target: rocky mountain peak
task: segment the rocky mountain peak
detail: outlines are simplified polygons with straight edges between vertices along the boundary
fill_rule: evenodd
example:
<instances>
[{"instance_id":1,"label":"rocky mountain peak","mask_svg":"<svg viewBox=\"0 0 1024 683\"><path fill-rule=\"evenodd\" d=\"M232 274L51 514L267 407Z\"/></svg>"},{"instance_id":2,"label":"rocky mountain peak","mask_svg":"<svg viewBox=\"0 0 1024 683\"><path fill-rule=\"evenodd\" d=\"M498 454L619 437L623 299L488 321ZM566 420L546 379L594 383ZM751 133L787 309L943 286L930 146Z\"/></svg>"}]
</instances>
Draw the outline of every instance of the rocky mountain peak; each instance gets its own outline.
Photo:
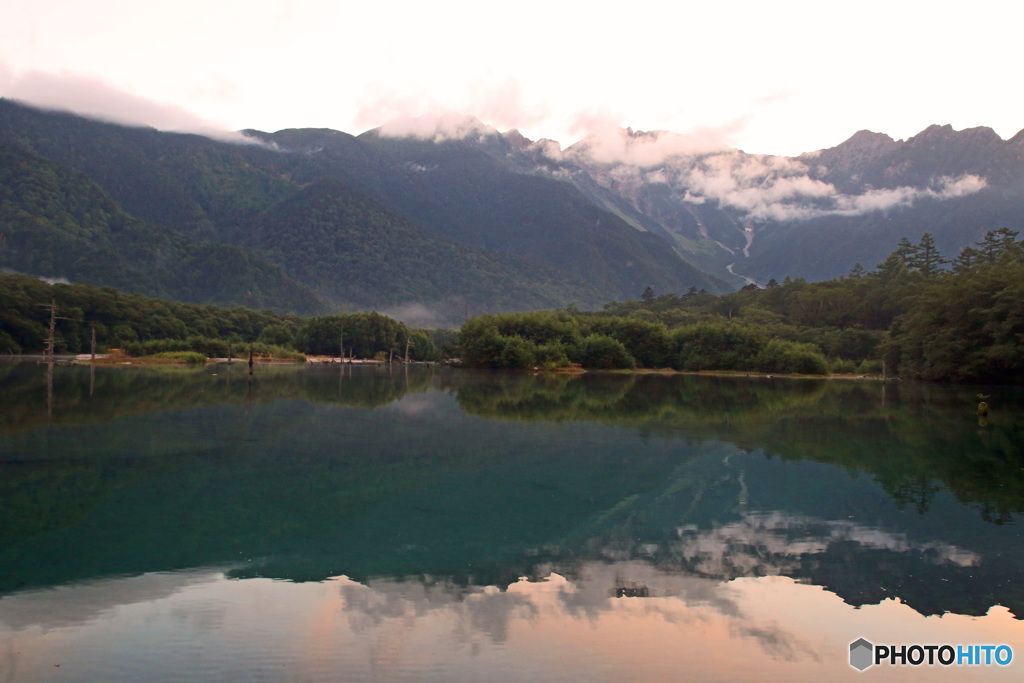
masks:
<instances>
[{"instance_id":1,"label":"rocky mountain peak","mask_svg":"<svg viewBox=\"0 0 1024 683\"><path fill-rule=\"evenodd\" d=\"M948 138L956 133L950 124L941 125L937 124L932 124L916 135L908 139L908 142L920 141L922 140Z\"/></svg>"},{"instance_id":2,"label":"rocky mountain peak","mask_svg":"<svg viewBox=\"0 0 1024 683\"><path fill-rule=\"evenodd\" d=\"M833 149L858 150L872 150L882 148L897 146L899 144L888 135L871 131L865 129L857 132L847 140Z\"/></svg>"},{"instance_id":3,"label":"rocky mountain peak","mask_svg":"<svg viewBox=\"0 0 1024 683\"><path fill-rule=\"evenodd\" d=\"M918 134L908 139L907 144L939 144L948 142L967 143L975 146L1003 142L992 128L983 126L964 129L956 132L950 124L940 125L933 124Z\"/></svg>"},{"instance_id":4,"label":"rocky mountain peak","mask_svg":"<svg viewBox=\"0 0 1024 683\"><path fill-rule=\"evenodd\" d=\"M862 129L842 143L835 147L799 156L805 162L818 164L827 170L826 175L836 182L842 183L848 177L857 176L872 165L879 159L898 150L905 143L893 140L889 135Z\"/></svg>"},{"instance_id":5,"label":"rocky mountain peak","mask_svg":"<svg viewBox=\"0 0 1024 683\"><path fill-rule=\"evenodd\" d=\"M510 145L515 149L522 151L532 146L533 142L521 134L518 129L512 129L501 134L501 137Z\"/></svg>"}]
</instances>

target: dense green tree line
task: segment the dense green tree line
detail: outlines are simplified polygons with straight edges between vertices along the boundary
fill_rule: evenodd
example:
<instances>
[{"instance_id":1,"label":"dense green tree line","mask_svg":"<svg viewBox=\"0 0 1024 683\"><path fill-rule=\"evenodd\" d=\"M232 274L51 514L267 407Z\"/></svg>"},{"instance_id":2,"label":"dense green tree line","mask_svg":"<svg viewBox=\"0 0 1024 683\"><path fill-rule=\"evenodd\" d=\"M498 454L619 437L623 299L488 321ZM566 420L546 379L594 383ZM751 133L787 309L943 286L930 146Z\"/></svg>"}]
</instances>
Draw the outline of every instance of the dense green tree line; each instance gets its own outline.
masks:
<instances>
[{"instance_id":1,"label":"dense green tree line","mask_svg":"<svg viewBox=\"0 0 1024 683\"><path fill-rule=\"evenodd\" d=\"M660 368L808 373L855 372L942 381L1024 383L1024 250L1016 232L1002 227L991 231L952 261L939 254L930 235L925 234L916 245L904 239L885 261L869 272L858 263L846 277L811 284L802 279L771 280L764 289L753 285L720 297L693 289L681 295L670 293L659 296L649 287L637 301L611 302L595 314L575 310L482 317L468 321L461 330L462 354L469 364L488 367L562 366L577 362L585 367Z\"/></svg>"},{"instance_id":2,"label":"dense green tree line","mask_svg":"<svg viewBox=\"0 0 1024 683\"><path fill-rule=\"evenodd\" d=\"M356 313L308 318L244 308L228 308L166 301L122 292L109 287L49 283L19 274L0 274L0 353L38 352L44 349L48 335L51 302L56 304L55 351L59 353L88 353L94 330L99 351L117 347L137 356L176 351L197 351L209 357L226 357L230 343L236 356L244 352L242 345L257 344L257 350L294 351L311 354L339 356L343 343L347 357L366 358L390 356L404 358L408 340L409 356L415 360L434 360L438 352L430 336L378 313Z\"/></svg>"},{"instance_id":3,"label":"dense green tree line","mask_svg":"<svg viewBox=\"0 0 1024 683\"><path fill-rule=\"evenodd\" d=\"M825 358L819 349L811 344L773 337L757 326L749 323L712 320L670 329L663 323L628 317L583 315L561 311L481 316L466 322L462 327L460 342L464 361L471 365L491 368L564 367L573 364L595 369L671 368L683 370L724 370L824 374L828 372Z\"/></svg>"},{"instance_id":4,"label":"dense green tree line","mask_svg":"<svg viewBox=\"0 0 1024 683\"><path fill-rule=\"evenodd\" d=\"M612 302L599 312L557 311L480 316L466 322L459 334L460 353L469 365L499 368L549 367L634 368L822 374L830 370L962 382L1024 383L1024 249L1013 230L993 230L950 262L936 252L928 234L916 246L903 239L888 259L870 271L856 265L847 277L816 283L795 279L717 296L693 289L681 295L645 292L638 301ZM46 283L28 276L0 275L0 352L40 351L45 343L49 318L48 302L56 300L60 318L54 345L58 352L86 352L94 329L99 348L126 348L136 354L194 350L209 356L226 355L228 343L255 343L307 353L337 355L344 345L346 355L358 357L404 357L407 346L411 359L434 359L439 354L431 336L373 312L305 318L262 311L167 302L104 288Z\"/></svg>"},{"instance_id":5,"label":"dense green tree line","mask_svg":"<svg viewBox=\"0 0 1024 683\"><path fill-rule=\"evenodd\" d=\"M438 354L430 337L424 331L410 330L403 324L376 312L318 317L305 320L298 327L293 338L294 344L304 351L317 355L338 355L343 346L346 355L359 358L390 357L403 358L408 344L410 358L417 360L433 360Z\"/></svg>"}]
</instances>

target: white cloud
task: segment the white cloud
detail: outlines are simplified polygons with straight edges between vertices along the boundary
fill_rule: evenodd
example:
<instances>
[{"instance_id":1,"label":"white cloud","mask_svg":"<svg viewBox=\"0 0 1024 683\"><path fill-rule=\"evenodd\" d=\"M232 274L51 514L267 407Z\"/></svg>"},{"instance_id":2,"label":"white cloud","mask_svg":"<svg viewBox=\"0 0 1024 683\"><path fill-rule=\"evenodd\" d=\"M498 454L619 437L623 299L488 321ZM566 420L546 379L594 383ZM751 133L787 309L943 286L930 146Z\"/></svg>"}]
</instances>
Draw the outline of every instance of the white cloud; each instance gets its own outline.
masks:
<instances>
[{"instance_id":1,"label":"white cloud","mask_svg":"<svg viewBox=\"0 0 1024 683\"><path fill-rule=\"evenodd\" d=\"M438 93L423 91L397 90L379 86L369 88L362 100L355 118L357 126L368 128L380 126L381 134L398 137L409 136L439 140L472 137L501 130L507 130L541 125L551 113L546 105L529 101L519 80L515 78L490 80L478 77L474 79L460 92Z\"/></svg>"},{"instance_id":2,"label":"white cloud","mask_svg":"<svg viewBox=\"0 0 1024 683\"><path fill-rule=\"evenodd\" d=\"M17 73L0 63L0 95L37 107L71 112L88 117L115 123L136 126L148 126L166 131L195 133L224 140L243 142L248 139L218 123L204 119L177 105L145 98L123 90L104 80L92 75L66 71L55 73L32 71Z\"/></svg>"},{"instance_id":3,"label":"white cloud","mask_svg":"<svg viewBox=\"0 0 1024 683\"><path fill-rule=\"evenodd\" d=\"M780 219L793 216L793 211L805 211L807 206L791 204L800 201L815 201L837 195L833 185L809 177L807 166L798 161L783 157L755 156L733 152L706 157L679 169L679 182L690 196L714 200L723 205L738 209L754 220Z\"/></svg>"},{"instance_id":4,"label":"white cloud","mask_svg":"<svg viewBox=\"0 0 1024 683\"><path fill-rule=\"evenodd\" d=\"M814 178L821 168L812 168L814 154L798 158L748 154L726 147L721 130L711 134L636 133L630 130L609 130L592 135L563 153L550 153L551 158L573 161L582 165L602 184L630 198L643 186L656 183L670 186L682 201L700 205L713 200L722 206L737 210L750 221L806 220L826 216L853 216L908 207L923 199L941 200L965 196L978 192L986 186L986 180L978 175L940 176L927 187L868 188L860 194L842 194L833 184Z\"/></svg>"},{"instance_id":5,"label":"white cloud","mask_svg":"<svg viewBox=\"0 0 1024 683\"><path fill-rule=\"evenodd\" d=\"M546 104L530 102L518 77L496 81L478 78L470 87L470 98L473 103L468 110L482 120L502 130L506 130L537 126L543 124L550 115L550 108Z\"/></svg>"},{"instance_id":6,"label":"white cloud","mask_svg":"<svg viewBox=\"0 0 1024 683\"><path fill-rule=\"evenodd\" d=\"M833 185L812 177L813 154L798 158L744 154L729 145L750 124L750 116L742 116L718 127L698 127L686 133L633 131L619 127L620 117L604 106L576 113L571 129L586 136L564 152L554 141L537 146L548 157L582 162L601 182L628 196L645 184L656 183L672 187L681 199L698 205L711 201L739 211L750 221L804 220L826 216L853 216L911 206L922 199L942 200L974 194L986 186L986 181L978 175L940 176L928 187L873 188L854 195L839 193ZM506 128L537 125L551 115L547 106L530 101L517 78L489 82L478 78L466 90L458 106L477 115L453 114L451 106L424 92L400 92L379 87L369 90L356 119L359 123L376 125L385 120L379 131L388 136L413 136L434 141L479 137L499 132L487 122ZM136 95L96 76L69 71L54 73L35 70L17 73L0 61L0 95L41 107L63 110L121 124L151 126L160 130L195 133L234 142L250 141L242 135L179 106ZM204 88L232 100L236 96L227 80L212 75Z\"/></svg>"},{"instance_id":7,"label":"white cloud","mask_svg":"<svg viewBox=\"0 0 1024 683\"><path fill-rule=\"evenodd\" d=\"M414 117L402 117L390 120L379 127L380 134L391 137L415 137L436 142L455 139L479 138L489 134L496 134L498 130L484 124L476 117L454 114L443 114L439 115L426 115Z\"/></svg>"},{"instance_id":8,"label":"white cloud","mask_svg":"<svg viewBox=\"0 0 1024 683\"><path fill-rule=\"evenodd\" d=\"M356 124L363 128L377 128L381 135L392 137L410 137L438 141L479 136L497 131L470 114L458 113L452 108L424 92L400 92L383 88L371 88L363 99L355 119Z\"/></svg>"},{"instance_id":9,"label":"white cloud","mask_svg":"<svg viewBox=\"0 0 1024 683\"><path fill-rule=\"evenodd\" d=\"M990 21L1007 7L971 12L921 12L919 4L870 1L855 13L841 5L811 8L808 3L745 4L741 12L731 3L667 4L644 0L622 7L527 1L510 7L466 2L377 4L289 0L263 6L234 0L178 0L170 11L163 4L107 0L89 3L60 0L6 0L0 4L0 59L17 69L59 73L62 69L95 74L135 93L243 128L275 129L311 125L354 131L353 116L368 89L388 88L398 93L422 91L448 108L469 113L498 128L518 127L529 137L574 141L562 134L583 107L608 108L633 127L686 131L751 113L752 120L730 144L754 151L792 154L833 145L860 128L882 130L897 138L910 136L939 119L960 127L990 125L1005 137L1020 130L1019 95L1013 87L1018 21ZM828 34L832 59L817 59L797 37ZM894 48L886 51L860 50L866 34ZM615 35L615 49L599 49L596 37ZM960 49L952 52L940 37L957 34ZM961 54L985 54L984 69ZM368 121L362 131L395 116ZM915 87L907 88L907 73L913 73Z\"/></svg>"},{"instance_id":10,"label":"white cloud","mask_svg":"<svg viewBox=\"0 0 1024 683\"><path fill-rule=\"evenodd\" d=\"M69 627L95 621L103 615L109 615L122 606L154 602L180 593L191 587L206 583L224 572L224 568L202 568L170 573L155 573L98 580L43 589L31 590L4 596L3 601L4 608L0 624L17 632L34 626L49 630Z\"/></svg>"},{"instance_id":11,"label":"white cloud","mask_svg":"<svg viewBox=\"0 0 1024 683\"><path fill-rule=\"evenodd\" d=\"M981 558L970 550L948 544L935 542L917 543L901 534L842 520L829 520L780 512L758 512L743 515L739 521L707 529L688 526L677 529L677 540L667 542L663 550L683 567L706 577L727 580L738 576L771 575L791 575L805 565L808 557L824 554L837 544L855 544L865 549L882 550L894 553L921 553L929 562L964 567L976 566ZM620 548L626 556L638 554L636 548Z\"/></svg>"},{"instance_id":12,"label":"white cloud","mask_svg":"<svg viewBox=\"0 0 1024 683\"><path fill-rule=\"evenodd\" d=\"M728 128L703 128L687 133L675 133L664 131L647 132L621 128L609 117L593 114L580 117L576 130L587 130L587 136L569 150L573 156L582 156L597 164L622 164L643 168L657 167L676 157L691 157L695 155L721 151L727 149Z\"/></svg>"},{"instance_id":13,"label":"white cloud","mask_svg":"<svg viewBox=\"0 0 1024 683\"><path fill-rule=\"evenodd\" d=\"M828 213L839 215L855 215L901 207L908 206L923 198L941 200L966 196L978 192L987 185L985 179L976 175L968 174L957 177L945 176L940 177L933 187L919 188L904 186L888 189L871 189L861 195L849 196L844 195L836 198L836 209Z\"/></svg>"}]
</instances>

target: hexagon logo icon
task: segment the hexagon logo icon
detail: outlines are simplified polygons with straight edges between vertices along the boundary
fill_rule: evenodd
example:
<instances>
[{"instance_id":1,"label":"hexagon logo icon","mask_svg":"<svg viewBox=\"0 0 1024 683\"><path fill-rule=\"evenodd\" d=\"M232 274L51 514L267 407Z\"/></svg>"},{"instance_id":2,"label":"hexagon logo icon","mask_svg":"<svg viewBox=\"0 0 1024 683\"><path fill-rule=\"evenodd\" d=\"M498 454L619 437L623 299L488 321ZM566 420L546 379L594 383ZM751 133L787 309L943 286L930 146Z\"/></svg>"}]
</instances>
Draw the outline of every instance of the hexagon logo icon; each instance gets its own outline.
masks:
<instances>
[{"instance_id":1,"label":"hexagon logo icon","mask_svg":"<svg viewBox=\"0 0 1024 683\"><path fill-rule=\"evenodd\" d=\"M873 665L873 653L874 645L862 637L850 643L850 647L849 662L851 666L859 671L863 671Z\"/></svg>"}]
</instances>

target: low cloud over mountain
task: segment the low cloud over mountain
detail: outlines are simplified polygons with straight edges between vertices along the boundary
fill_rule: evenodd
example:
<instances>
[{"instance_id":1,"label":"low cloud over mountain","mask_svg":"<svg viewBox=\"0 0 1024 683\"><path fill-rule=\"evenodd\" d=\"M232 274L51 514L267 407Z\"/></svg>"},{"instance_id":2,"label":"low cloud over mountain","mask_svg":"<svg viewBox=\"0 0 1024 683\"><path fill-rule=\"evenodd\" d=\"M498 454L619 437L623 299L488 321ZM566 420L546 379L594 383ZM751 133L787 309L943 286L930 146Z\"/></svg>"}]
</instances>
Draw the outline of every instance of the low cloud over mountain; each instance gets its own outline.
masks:
<instances>
[{"instance_id":1,"label":"low cloud over mountain","mask_svg":"<svg viewBox=\"0 0 1024 683\"><path fill-rule=\"evenodd\" d=\"M66 111L104 121L126 125L151 127L165 131L195 133L220 140L244 142L245 137L218 123L204 119L175 104L157 101L131 93L95 76L71 72L52 73L40 71L17 73L0 62L0 95L47 109Z\"/></svg>"},{"instance_id":2,"label":"low cloud over mountain","mask_svg":"<svg viewBox=\"0 0 1024 683\"><path fill-rule=\"evenodd\" d=\"M749 154L728 145L744 119L722 127L679 133L622 129L611 114L596 112L579 122L588 135L567 149L552 140L532 141L515 130L503 132L473 117L428 110L420 116L400 116L358 137L322 128L246 133L271 149L227 150L208 141L140 138L152 132L93 125L35 113L9 104L0 108L0 133L33 153L86 174L126 209L146 221L165 224L201 240L243 244L304 275L306 283L342 297L325 272L354 274L377 257L394 270L384 291L374 278L346 283L345 295L380 306L420 305L464 317L468 292L490 292L473 306L511 308L573 302L586 305L637 295L649 286L660 292L705 288L716 291L787 276L821 279L845 274L857 262L868 268L882 261L902 236L915 241L928 231L947 258L998 227L1024 228L1024 146L1020 135L1005 141L987 127L955 131L949 126L932 126L905 141L863 130L836 147L791 157ZM132 123L160 121L159 128L226 135L184 110L123 92L103 81L79 75L14 74L0 70L0 91L56 107L72 102L91 117ZM406 103L384 100L365 113L413 111ZM500 270L517 286L484 286ZM452 275L451 257L457 248L465 283ZM73 126L75 138L53 134L51 126ZM354 192L381 205L345 199ZM380 240L385 224L394 242ZM429 269L431 288L418 280Z\"/></svg>"},{"instance_id":3,"label":"low cloud over mountain","mask_svg":"<svg viewBox=\"0 0 1024 683\"><path fill-rule=\"evenodd\" d=\"M876 188L865 185L858 194L845 193L821 178L829 169L813 164L814 154L799 158L748 154L726 147L718 134L651 132L618 129L586 138L563 153L544 148L556 160L574 163L585 168L603 184L629 193L649 184L665 185L685 202L698 205L711 201L738 211L743 218L756 222L798 220L830 216L852 216L910 206L921 198L942 199L962 197L979 191L986 186L985 178L975 174L945 175L934 178L927 185Z\"/></svg>"}]
</instances>

